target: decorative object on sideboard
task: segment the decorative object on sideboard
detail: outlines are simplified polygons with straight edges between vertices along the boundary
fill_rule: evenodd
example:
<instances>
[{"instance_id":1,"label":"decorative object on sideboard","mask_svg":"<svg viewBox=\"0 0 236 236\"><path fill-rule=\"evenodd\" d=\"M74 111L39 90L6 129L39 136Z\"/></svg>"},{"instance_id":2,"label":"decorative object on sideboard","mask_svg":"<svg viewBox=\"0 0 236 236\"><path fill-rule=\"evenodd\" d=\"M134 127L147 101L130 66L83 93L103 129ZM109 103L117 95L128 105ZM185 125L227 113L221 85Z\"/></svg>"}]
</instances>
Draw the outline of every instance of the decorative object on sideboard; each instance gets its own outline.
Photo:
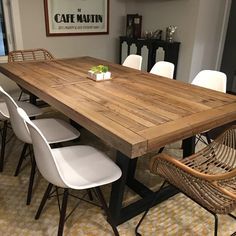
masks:
<instances>
[{"instance_id":1,"label":"decorative object on sideboard","mask_svg":"<svg viewBox=\"0 0 236 236\"><path fill-rule=\"evenodd\" d=\"M162 40L162 30L158 29L155 31L154 30L153 37L153 38L157 39Z\"/></svg>"},{"instance_id":2,"label":"decorative object on sideboard","mask_svg":"<svg viewBox=\"0 0 236 236\"><path fill-rule=\"evenodd\" d=\"M154 31L144 31L142 35L142 38L147 39L155 39L162 40L162 30L158 29L153 32Z\"/></svg>"},{"instance_id":3,"label":"decorative object on sideboard","mask_svg":"<svg viewBox=\"0 0 236 236\"><path fill-rule=\"evenodd\" d=\"M177 28L177 26L173 26L171 25L167 27L166 30L166 41L169 42L173 42L173 36Z\"/></svg>"},{"instance_id":4,"label":"decorative object on sideboard","mask_svg":"<svg viewBox=\"0 0 236 236\"><path fill-rule=\"evenodd\" d=\"M142 16L138 14L127 14L126 32L126 36L130 38L139 38L141 37L142 21Z\"/></svg>"},{"instance_id":5,"label":"decorative object on sideboard","mask_svg":"<svg viewBox=\"0 0 236 236\"><path fill-rule=\"evenodd\" d=\"M127 22L126 31L126 35L127 37L132 38L133 36L133 22L132 18L128 18L128 15L127 18Z\"/></svg>"},{"instance_id":6,"label":"decorative object on sideboard","mask_svg":"<svg viewBox=\"0 0 236 236\"><path fill-rule=\"evenodd\" d=\"M100 65L96 66L95 66L91 68L88 72L88 76L89 78L94 80L95 81L100 81L107 80L111 79L111 72L107 70L109 70L108 66Z\"/></svg>"}]
</instances>

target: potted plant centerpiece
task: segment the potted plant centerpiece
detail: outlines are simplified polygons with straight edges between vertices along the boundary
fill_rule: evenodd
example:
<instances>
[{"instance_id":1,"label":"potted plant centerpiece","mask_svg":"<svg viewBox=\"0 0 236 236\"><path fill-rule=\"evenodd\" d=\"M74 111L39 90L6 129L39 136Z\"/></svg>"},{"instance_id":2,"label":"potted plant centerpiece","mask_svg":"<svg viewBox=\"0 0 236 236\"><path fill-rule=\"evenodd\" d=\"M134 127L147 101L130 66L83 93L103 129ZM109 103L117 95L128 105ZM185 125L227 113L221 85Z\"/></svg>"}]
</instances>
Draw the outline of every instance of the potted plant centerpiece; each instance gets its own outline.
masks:
<instances>
[{"instance_id":1,"label":"potted plant centerpiece","mask_svg":"<svg viewBox=\"0 0 236 236\"><path fill-rule=\"evenodd\" d=\"M108 71L108 66L100 65L96 66L95 66L91 68L88 72L88 74L89 78L90 78L96 81L106 80L111 79L111 72Z\"/></svg>"}]
</instances>

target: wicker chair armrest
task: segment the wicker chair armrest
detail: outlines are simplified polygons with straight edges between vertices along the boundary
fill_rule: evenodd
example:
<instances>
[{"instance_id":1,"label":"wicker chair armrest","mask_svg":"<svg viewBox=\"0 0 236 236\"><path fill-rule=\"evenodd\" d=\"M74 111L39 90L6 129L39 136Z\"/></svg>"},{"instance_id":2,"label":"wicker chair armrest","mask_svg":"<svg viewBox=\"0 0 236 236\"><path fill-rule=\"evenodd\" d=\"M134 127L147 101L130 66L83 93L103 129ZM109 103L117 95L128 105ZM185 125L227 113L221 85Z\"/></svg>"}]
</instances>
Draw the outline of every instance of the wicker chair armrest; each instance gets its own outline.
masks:
<instances>
[{"instance_id":1,"label":"wicker chair armrest","mask_svg":"<svg viewBox=\"0 0 236 236\"><path fill-rule=\"evenodd\" d=\"M236 202L236 189L232 187L225 185L221 185L221 183L217 182L212 183L225 194L229 196L235 200Z\"/></svg>"},{"instance_id":2,"label":"wicker chair armrest","mask_svg":"<svg viewBox=\"0 0 236 236\"><path fill-rule=\"evenodd\" d=\"M182 172L184 176L188 175L190 179L189 180L188 184L190 184L189 186L185 185L184 188L184 192L189 192L190 190L188 189L194 189L195 187L191 187L191 181L194 181L194 179L198 179L198 184L203 185L205 186L211 184L209 185L214 186L215 189L218 189L221 193L230 197L236 201L236 189L235 185L236 181L236 172L234 169L232 172L221 174L211 175L202 173L185 165L185 164L178 160L164 153L162 153L152 158L152 159L150 163L150 169L152 173L157 174L162 173L164 165L166 169L168 169L172 166L176 167L175 168L171 168L170 172L172 177L175 176L174 178L177 183L176 187L181 187L179 188L183 190L183 184L182 187L178 186L181 183L178 181L181 181L173 171L177 170L177 169ZM161 174L162 178L166 176ZM161 167L162 171L160 172L159 168L160 169ZM234 174L234 177L230 176ZM170 165L166 164L169 163Z\"/></svg>"},{"instance_id":3,"label":"wicker chair armrest","mask_svg":"<svg viewBox=\"0 0 236 236\"><path fill-rule=\"evenodd\" d=\"M150 169L152 173L157 174L158 163L158 159L162 159L168 162L189 174L194 176L205 180L211 182L216 182L222 180L229 180L235 177L236 177L236 168L231 171L227 173L217 174L208 174L202 173L196 170L189 167L179 160L176 159L176 158L164 153L162 153L152 158L150 162Z\"/></svg>"}]
</instances>

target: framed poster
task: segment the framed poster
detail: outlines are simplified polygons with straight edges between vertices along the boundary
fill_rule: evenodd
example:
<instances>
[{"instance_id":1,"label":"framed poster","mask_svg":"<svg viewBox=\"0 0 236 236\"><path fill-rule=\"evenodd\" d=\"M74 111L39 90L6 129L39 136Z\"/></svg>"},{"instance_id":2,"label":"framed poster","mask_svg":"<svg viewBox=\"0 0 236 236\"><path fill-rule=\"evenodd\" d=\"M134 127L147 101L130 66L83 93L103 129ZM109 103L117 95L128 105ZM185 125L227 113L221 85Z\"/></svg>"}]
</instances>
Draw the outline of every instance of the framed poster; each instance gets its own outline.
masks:
<instances>
[{"instance_id":1,"label":"framed poster","mask_svg":"<svg viewBox=\"0 0 236 236\"><path fill-rule=\"evenodd\" d=\"M46 36L56 36L77 35L100 34L109 34L109 0L44 0L45 17L46 31Z\"/></svg>"}]
</instances>

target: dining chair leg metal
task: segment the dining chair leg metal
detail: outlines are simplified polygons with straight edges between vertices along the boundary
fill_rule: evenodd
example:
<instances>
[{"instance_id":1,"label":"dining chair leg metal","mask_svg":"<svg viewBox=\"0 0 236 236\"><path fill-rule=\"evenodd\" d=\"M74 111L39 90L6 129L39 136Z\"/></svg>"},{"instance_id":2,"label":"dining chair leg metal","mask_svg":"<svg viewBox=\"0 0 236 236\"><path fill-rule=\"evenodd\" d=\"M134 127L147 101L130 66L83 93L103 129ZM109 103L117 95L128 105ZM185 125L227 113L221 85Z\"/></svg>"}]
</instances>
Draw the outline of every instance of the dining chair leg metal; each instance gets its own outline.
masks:
<instances>
[{"instance_id":1,"label":"dining chair leg metal","mask_svg":"<svg viewBox=\"0 0 236 236\"><path fill-rule=\"evenodd\" d=\"M60 213L60 217L58 231L58 236L62 236L63 234L64 225L66 217L66 211L68 198L69 194L69 190L68 189L64 189L63 197L62 202Z\"/></svg>"},{"instance_id":2,"label":"dining chair leg metal","mask_svg":"<svg viewBox=\"0 0 236 236\"><path fill-rule=\"evenodd\" d=\"M3 170L4 163L5 153L5 148L6 142L7 132L8 122L7 120L3 122L2 136L1 149L0 165L0 172L4 171Z\"/></svg>"},{"instance_id":3,"label":"dining chair leg metal","mask_svg":"<svg viewBox=\"0 0 236 236\"><path fill-rule=\"evenodd\" d=\"M206 135L207 143L210 144L211 142L210 136L208 132L204 135Z\"/></svg>"},{"instance_id":4,"label":"dining chair leg metal","mask_svg":"<svg viewBox=\"0 0 236 236\"><path fill-rule=\"evenodd\" d=\"M100 201L102 205L103 209L105 212L107 216L107 220L111 226L113 230L115 236L119 236L118 230L117 229L112 218L110 211L107 205L104 197L100 188L98 187L96 187L94 188Z\"/></svg>"},{"instance_id":5,"label":"dining chair leg metal","mask_svg":"<svg viewBox=\"0 0 236 236\"><path fill-rule=\"evenodd\" d=\"M22 89L18 98L18 101L21 101L21 98L23 94L23 90Z\"/></svg>"},{"instance_id":6,"label":"dining chair leg metal","mask_svg":"<svg viewBox=\"0 0 236 236\"><path fill-rule=\"evenodd\" d=\"M218 218L217 214L213 214L215 219L215 223L214 232L214 236L217 236L218 232Z\"/></svg>"},{"instance_id":7,"label":"dining chair leg metal","mask_svg":"<svg viewBox=\"0 0 236 236\"><path fill-rule=\"evenodd\" d=\"M47 188L45 192L39 207L37 212L35 216L35 220L39 219L40 216L42 211L49 196L51 192L53 185L54 184L49 183Z\"/></svg>"},{"instance_id":8,"label":"dining chair leg metal","mask_svg":"<svg viewBox=\"0 0 236 236\"><path fill-rule=\"evenodd\" d=\"M25 159L25 156L28 146L29 148L29 144L25 143L22 150L21 155L19 159L18 163L14 176L18 176L19 173L24 159Z\"/></svg>"},{"instance_id":9,"label":"dining chair leg metal","mask_svg":"<svg viewBox=\"0 0 236 236\"><path fill-rule=\"evenodd\" d=\"M236 219L236 216L232 215L234 214L229 213L228 215L234 219Z\"/></svg>"},{"instance_id":10,"label":"dining chair leg metal","mask_svg":"<svg viewBox=\"0 0 236 236\"><path fill-rule=\"evenodd\" d=\"M135 229L135 235L137 236L141 236L141 235L138 231L139 228L145 217L148 213L149 211L152 207L154 203L155 203L159 196L163 187L165 186L166 182L167 181L164 181L158 191L154 193L154 195L152 199L151 200L151 201L146 210L142 216Z\"/></svg>"},{"instance_id":11,"label":"dining chair leg metal","mask_svg":"<svg viewBox=\"0 0 236 236\"><path fill-rule=\"evenodd\" d=\"M163 152L163 151L165 147L161 147L158 152L158 154Z\"/></svg>"}]
</instances>

